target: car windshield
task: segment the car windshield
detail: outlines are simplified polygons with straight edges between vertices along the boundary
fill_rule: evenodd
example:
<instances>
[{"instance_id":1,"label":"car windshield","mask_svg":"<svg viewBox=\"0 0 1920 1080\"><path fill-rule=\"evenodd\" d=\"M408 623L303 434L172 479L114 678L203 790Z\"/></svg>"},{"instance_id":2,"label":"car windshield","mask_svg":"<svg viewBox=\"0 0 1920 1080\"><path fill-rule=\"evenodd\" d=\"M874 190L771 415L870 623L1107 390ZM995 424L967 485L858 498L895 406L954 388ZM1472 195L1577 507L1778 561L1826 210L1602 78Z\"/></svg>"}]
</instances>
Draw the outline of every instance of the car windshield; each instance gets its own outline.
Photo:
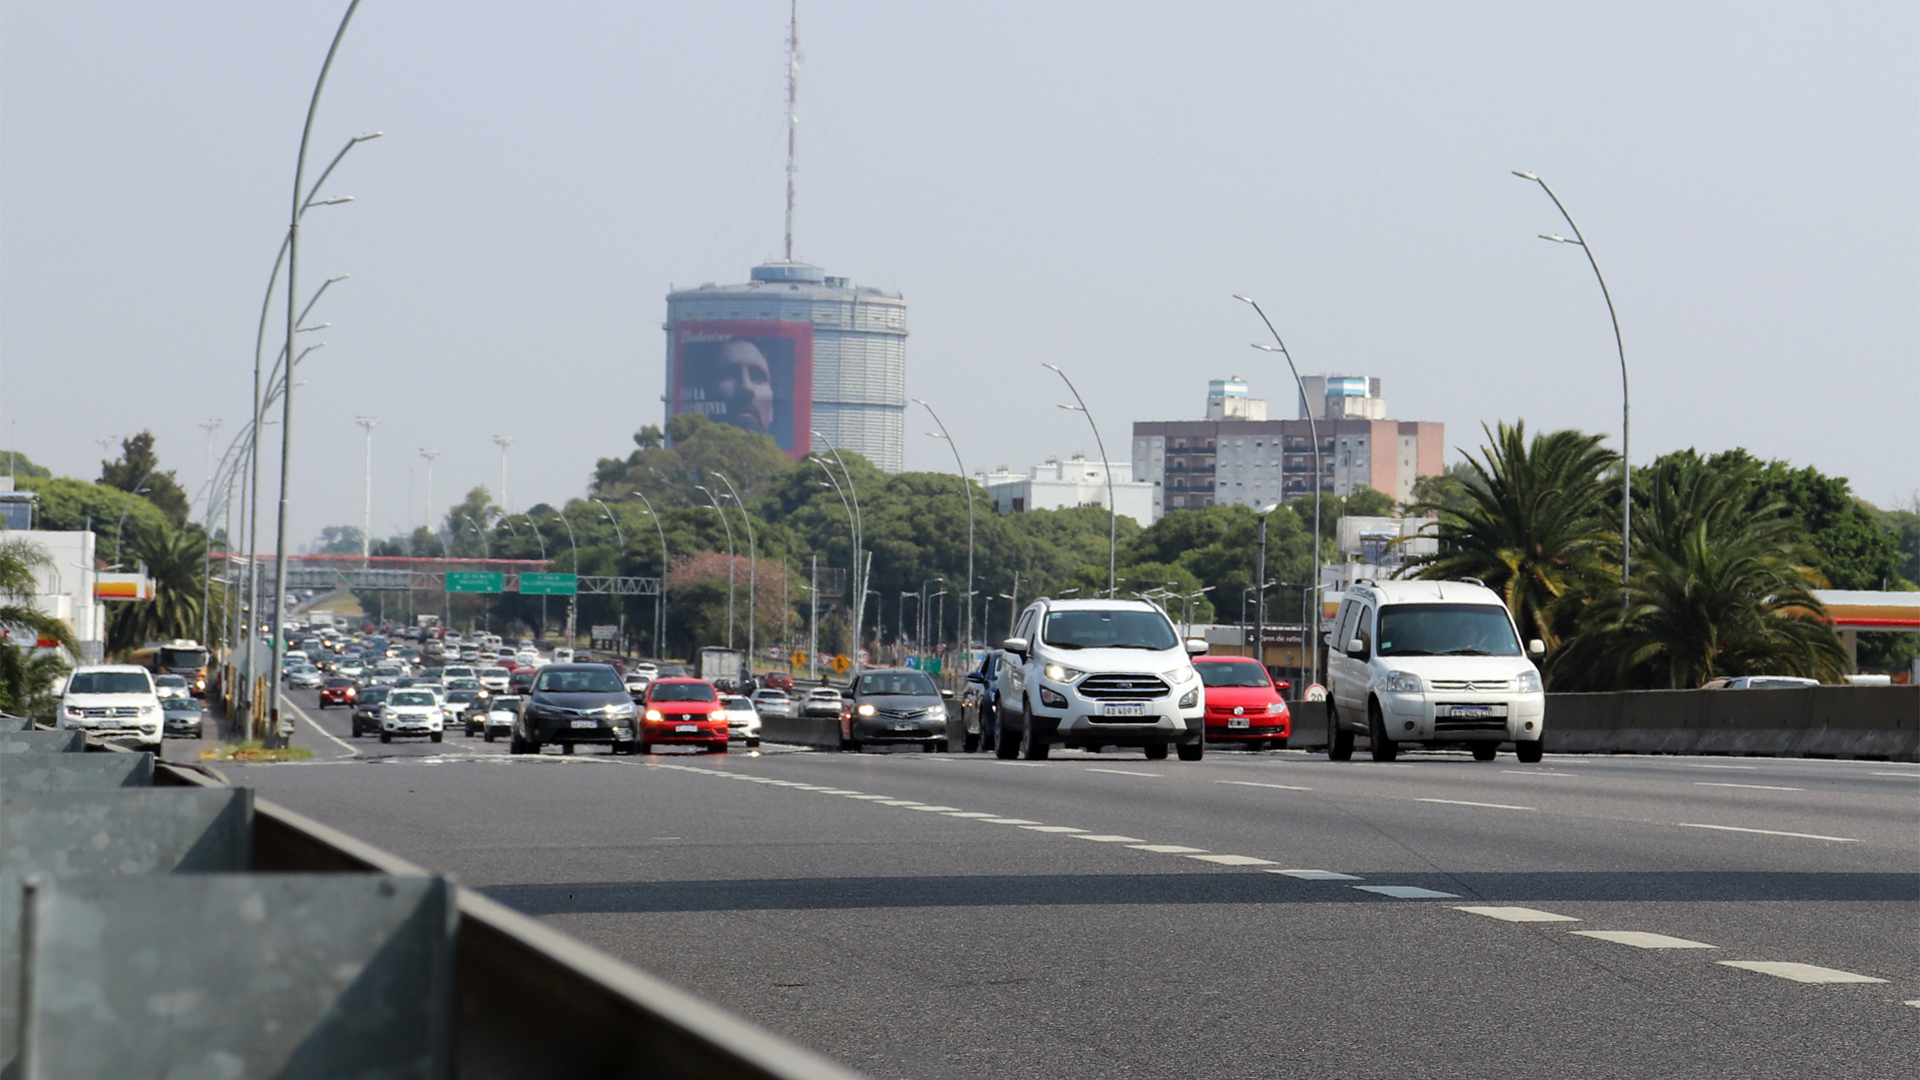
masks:
<instances>
[{"instance_id":1,"label":"car windshield","mask_svg":"<svg viewBox=\"0 0 1920 1080\"><path fill-rule=\"evenodd\" d=\"M509 674L506 668L499 667L492 667L484 670L480 673L482 677L495 678L506 678Z\"/></svg>"},{"instance_id":2,"label":"car windshield","mask_svg":"<svg viewBox=\"0 0 1920 1080\"><path fill-rule=\"evenodd\" d=\"M202 649L179 649L163 647L159 650L159 661L161 666L171 668L196 668L205 667L208 662L208 652Z\"/></svg>"},{"instance_id":3,"label":"car windshield","mask_svg":"<svg viewBox=\"0 0 1920 1080\"><path fill-rule=\"evenodd\" d=\"M73 674L68 691L73 694L149 693L152 689L149 678L144 672L84 671Z\"/></svg>"},{"instance_id":4,"label":"car windshield","mask_svg":"<svg viewBox=\"0 0 1920 1080\"><path fill-rule=\"evenodd\" d=\"M181 687L186 685L186 681L184 677L177 675L161 675L154 678L155 686Z\"/></svg>"},{"instance_id":5,"label":"car windshield","mask_svg":"<svg viewBox=\"0 0 1920 1080\"><path fill-rule=\"evenodd\" d=\"M543 671L534 683L535 690L557 693L621 693L625 689L610 669L590 670Z\"/></svg>"},{"instance_id":6,"label":"car windshield","mask_svg":"<svg viewBox=\"0 0 1920 1080\"><path fill-rule=\"evenodd\" d=\"M1520 656L1521 649L1505 609L1497 605L1441 604L1399 604L1382 606L1379 613L1378 654L1385 656Z\"/></svg>"},{"instance_id":7,"label":"car windshield","mask_svg":"<svg viewBox=\"0 0 1920 1080\"><path fill-rule=\"evenodd\" d=\"M387 704L398 706L429 706L435 704L434 695L429 692L419 691L402 691L390 695L387 700Z\"/></svg>"},{"instance_id":8,"label":"car windshield","mask_svg":"<svg viewBox=\"0 0 1920 1080\"><path fill-rule=\"evenodd\" d=\"M1223 687L1265 688L1272 686L1266 671L1255 661L1240 662L1209 662L1195 665L1206 687Z\"/></svg>"},{"instance_id":9,"label":"car windshield","mask_svg":"<svg viewBox=\"0 0 1920 1080\"><path fill-rule=\"evenodd\" d=\"M784 691L774 690L763 690L753 694L754 700L772 702L789 700L788 696Z\"/></svg>"},{"instance_id":10,"label":"car windshield","mask_svg":"<svg viewBox=\"0 0 1920 1080\"><path fill-rule=\"evenodd\" d=\"M1178 641L1168 620L1156 611L1131 609L1103 610L1057 610L1047 614L1041 639L1049 646L1067 649L1098 648L1117 648L1161 651L1174 648Z\"/></svg>"},{"instance_id":11,"label":"car windshield","mask_svg":"<svg viewBox=\"0 0 1920 1080\"><path fill-rule=\"evenodd\" d=\"M162 703L163 710L170 713L198 713L200 709L200 704L191 698L172 698Z\"/></svg>"},{"instance_id":12,"label":"car windshield","mask_svg":"<svg viewBox=\"0 0 1920 1080\"><path fill-rule=\"evenodd\" d=\"M860 677L856 693L865 696L938 696L938 691L930 677L921 671L864 674Z\"/></svg>"},{"instance_id":13,"label":"car windshield","mask_svg":"<svg viewBox=\"0 0 1920 1080\"><path fill-rule=\"evenodd\" d=\"M729 710L747 710L752 708L752 703L744 697L733 696L722 699L723 706Z\"/></svg>"},{"instance_id":14,"label":"car windshield","mask_svg":"<svg viewBox=\"0 0 1920 1080\"><path fill-rule=\"evenodd\" d=\"M695 683L655 683L650 690L650 700L658 701L712 702L718 700L713 686L703 682Z\"/></svg>"},{"instance_id":15,"label":"car windshield","mask_svg":"<svg viewBox=\"0 0 1920 1080\"><path fill-rule=\"evenodd\" d=\"M478 695L477 691L469 689L457 689L450 692L447 696L448 703L467 703L476 699Z\"/></svg>"},{"instance_id":16,"label":"car windshield","mask_svg":"<svg viewBox=\"0 0 1920 1080\"><path fill-rule=\"evenodd\" d=\"M332 678L327 680L325 685L329 688L341 688L355 686L353 680L344 678Z\"/></svg>"}]
</instances>

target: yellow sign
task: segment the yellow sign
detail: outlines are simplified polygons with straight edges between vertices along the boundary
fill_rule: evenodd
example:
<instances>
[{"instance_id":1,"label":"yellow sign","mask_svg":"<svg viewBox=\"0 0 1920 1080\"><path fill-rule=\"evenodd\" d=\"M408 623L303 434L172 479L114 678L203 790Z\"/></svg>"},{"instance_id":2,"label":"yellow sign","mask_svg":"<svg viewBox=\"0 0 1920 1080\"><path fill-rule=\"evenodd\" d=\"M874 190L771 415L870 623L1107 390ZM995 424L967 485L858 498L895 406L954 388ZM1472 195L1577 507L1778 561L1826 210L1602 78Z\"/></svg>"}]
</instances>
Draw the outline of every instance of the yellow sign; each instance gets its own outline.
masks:
<instances>
[{"instance_id":1,"label":"yellow sign","mask_svg":"<svg viewBox=\"0 0 1920 1080\"><path fill-rule=\"evenodd\" d=\"M791 666L796 667L801 667L806 665L808 659L807 654L801 651L795 651L790 655L789 660Z\"/></svg>"},{"instance_id":2,"label":"yellow sign","mask_svg":"<svg viewBox=\"0 0 1920 1080\"><path fill-rule=\"evenodd\" d=\"M829 665L836 674L846 674L852 666L851 658L843 654L837 654L830 660Z\"/></svg>"}]
</instances>

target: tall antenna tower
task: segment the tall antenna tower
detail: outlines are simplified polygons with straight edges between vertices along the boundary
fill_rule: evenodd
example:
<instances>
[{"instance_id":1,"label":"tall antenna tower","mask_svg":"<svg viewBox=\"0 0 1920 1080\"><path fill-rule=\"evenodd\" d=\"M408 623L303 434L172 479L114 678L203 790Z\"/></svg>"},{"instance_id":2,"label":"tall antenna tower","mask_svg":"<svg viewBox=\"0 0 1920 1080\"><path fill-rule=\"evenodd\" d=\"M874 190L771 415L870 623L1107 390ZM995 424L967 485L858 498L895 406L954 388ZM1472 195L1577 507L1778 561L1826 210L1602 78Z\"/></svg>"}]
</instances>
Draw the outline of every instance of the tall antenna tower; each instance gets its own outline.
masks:
<instances>
[{"instance_id":1,"label":"tall antenna tower","mask_svg":"<svg viewBox=\"0 0 1920 1080\"><path fill-rule=\"evenodd\" d=\"M794 220L797 134L797 77L800 61L797 30L797 0L791 0L788 64L787 115L788 122L786 204L784 261L791 263L793 259L793 218Z\"/></svg>"}]
</instances>

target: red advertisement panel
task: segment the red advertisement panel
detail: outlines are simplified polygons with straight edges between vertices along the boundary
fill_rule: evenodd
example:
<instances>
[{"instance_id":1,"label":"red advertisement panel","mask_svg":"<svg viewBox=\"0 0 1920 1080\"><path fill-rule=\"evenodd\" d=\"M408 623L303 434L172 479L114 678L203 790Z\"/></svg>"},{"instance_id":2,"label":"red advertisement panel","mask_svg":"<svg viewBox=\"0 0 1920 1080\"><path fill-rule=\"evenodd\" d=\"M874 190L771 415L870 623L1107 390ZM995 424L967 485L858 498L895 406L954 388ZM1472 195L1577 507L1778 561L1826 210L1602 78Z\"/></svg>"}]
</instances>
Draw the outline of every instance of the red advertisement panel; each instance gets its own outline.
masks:
<instances>
[{"instance_id":1,"label":"red advertisement panel","mask_svg":"<svg viewBox=\"0 0 1920 1080\"><path fill-rule=\"evenodd\" d=\"M812 324L756 321L682 322L674 326L669 377L669 416L687 412L702 412L715 421L771 435L783 451L798 460L811 448Z\"/></svg>"}]
</instances>

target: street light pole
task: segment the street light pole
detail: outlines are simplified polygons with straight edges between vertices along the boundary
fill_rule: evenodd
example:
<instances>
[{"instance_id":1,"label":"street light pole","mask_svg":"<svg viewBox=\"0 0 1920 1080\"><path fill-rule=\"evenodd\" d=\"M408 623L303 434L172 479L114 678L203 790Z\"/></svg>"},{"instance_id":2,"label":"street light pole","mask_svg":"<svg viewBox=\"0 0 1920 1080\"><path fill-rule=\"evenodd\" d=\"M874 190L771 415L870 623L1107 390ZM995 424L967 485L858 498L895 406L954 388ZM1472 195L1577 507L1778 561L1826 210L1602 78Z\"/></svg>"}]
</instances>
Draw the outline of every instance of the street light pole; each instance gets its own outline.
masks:
<instances>
[{"instance_id":1,"label":"street light pole","mask_svg":"<svg viewBox=\"0 0 1920 1080\"><path fill-rule=\"evenodd\" d=\"M1117 588L1116 569L1117 541L1117 507L1114 502L1113 480L1111 467L1098 426L1073 383L1059 366L1049 363L1042 365L1056 372L1066 383L1076 399L1077 406L1059 406L1064 409L1080 412L1086 416L1096 438L1096 443L1100 451L1106 480L1108 509L1110 514L1110 546L1108 599L1115 598Z\"/></svg>"},{"instance_id":2,"label":"street light pole","mask_svg":"<svg viewBox=\"0 0 1920 1080\"><path fill-rule=\"evenodd\" d=\"M371 509L371 432L379 423L378 418L370 416L358 416L355 421L365 431L365 464L362 551L363 559L370 557Z\"/></svg>"},{"instance_id":3,"label":"street light pole","mask_svg":"<svg viewBox=\"0 0 1920 1080\"><path fill-rule=\"evenodd\" d=\"M617 519L605 502L595 496L592 500L599 505L616 531L616 539L619 546L620 554L616 567L616 571L624 571L624 564L626 556L626 548L623 531ZM624 634L625 620L625 605L616 592L616 610L619 622L620 648L624 656L627 644Z\"/></svg>"},{"instance_id":4,"label":"street light pole","mask_svg":"<svg viewBox=\"0 0 1920 1080\"><path fill-rule=\"evenodd\" d=\"M954 454L961 481L967 497L968 519L968 549L965 603L965 635L961 648L970 652L973 639L973 608L975 541L973 485L968 475L957 446L938 414L924 399L912 399L925 407L940 429L938 437L945 440Z\"/></svg>"},{"instance_id":5,"label":"street light pole","mask_svg":"<svg viewBox=\"0 0 1920 1080\"><path fill-rule=\"evenodd\" d=\"M666 621L667 583L669 564L668 548L659 516L654 510L644 493L637 488L633 492L642 502L656 526L661 546L661 571L656 594L656 614L655 645L656 659L665 659L664 644L664 630Z\"/></svg>"},{"instance_id":6,"label":"street light pole","mask_svg":"<svg viewBox=\"0 0 1920 1080\"><path fill-rule=\"evenodd\" d=\"M1515 170L1512 175L1537 183L1553 202L1575 235L1571 238L1550 234L1539 234L1542 239L1580 247L1587 257L1603 294L1615 338L1622 382L1622 564L1621 579L1623 587L1629 582L1631 546L1631 520L1630 409L1627 366L1624 355L1624 346L1616 312L1603 276L1591 250L1570 214L1543 178L1534 174Z\"/></svg>"},{"instance_id":7,"label":"street light pole","mask_svg":"<svg viewBox=\"0 0 1920 1080\"><path fill-rule=\"evenodd\" d=\"M513 437L494 435L491 440L500 447L501 455L501 505L504 512L510 512L510 505L507 492L507 450L517 440Z\"/></svg>"},{"instance_id":8,"label":"street light pole","mask_svg":"<svg viewBox=\"0 0 1920 1080\"><path fill-rule=\"evenodd\" d=\"M853 537L853 550L849 568L853 581L852 593L857 598L853 642L853 671L857 674L862 668L859 657L863 637L865 601L868 583L867 564L860 558L863 539L863 522L855 482L837 447L824 432L816 430L813 434L817 435L828 447L846 479L846 491L843 498L850 493Z\"/></svg>"},{"instance_id":9,"label":"street light pole","mask_svg":"<svg viewBox=\"0 0 1920 1080\"><path fill-rule=\"evenodd\" d=\"M749 643L745 668L747 681L752 679L752 666L756 655L757 567L755 539L750 515L736 488L728 477L716 470L709 470L727 486L730 499L740 509L749 539Z\"/></svg>"},{"instance_id":10,"label":"street light pole","mask_svg":"<svg viewBox=\"0 0 1920 1080\"><path fill-rule=\"evenodd\" d=\"M1312 654L1311 672L1314 684L1319 681L1318 612L1318 584L1322 578L1321 565L1322 444L1317 431L1317 422L1296 365L1277 330L1256 301L1246 295L1233 294L1235 298L1252 306L1275 339L1275 345L1255 344L1255 349L1282 354L1294 378L1301 400L1306 403L1314 458L1314 474L1312 485L1314 505L1312 582L1315 613L1310 625L1303 627L1306 646Z\"/></svg>"},{"instance_id":11,"label":"street light pole","mask_svg":"<svg viewBox=\"0 0 1920 1080\"><path fill-rule=\"evenodd\" d=\"M727 649L732 652L734 646L734 621L735 565L737 559L729 521L713 491L702 485L693 485L707 495L713 508L720 517L726 532L729 553L728 584Z\"/></svg>"},{"instance_id":12,"label":"street light pole","mask_svg":"<svg viewBox=\"0 0 1920 1080\"><path fill-rule=\"evenodd\" d=\"M576 579L576 593L569 601L566 635L568 648L575 648L577 629L576 617L578 605L577 582L579 568L578 561L577 540L570 524L563 511L556 510L555 515L562 523L568 534L571 554L572 572Z\"/></svg>"},{"instance_id":13,"label":"street light pole","mask_svg":"<svg viewBox=\"0 0 1920 1080\"><path fill-rule=\"evenodd\" d=\"M440 456L440 450L420 450L420 456L427 459L427 487L426 518L427 532L432 533L436 531L433 526L433 459Z\"/></svg>"}]
</instances>

